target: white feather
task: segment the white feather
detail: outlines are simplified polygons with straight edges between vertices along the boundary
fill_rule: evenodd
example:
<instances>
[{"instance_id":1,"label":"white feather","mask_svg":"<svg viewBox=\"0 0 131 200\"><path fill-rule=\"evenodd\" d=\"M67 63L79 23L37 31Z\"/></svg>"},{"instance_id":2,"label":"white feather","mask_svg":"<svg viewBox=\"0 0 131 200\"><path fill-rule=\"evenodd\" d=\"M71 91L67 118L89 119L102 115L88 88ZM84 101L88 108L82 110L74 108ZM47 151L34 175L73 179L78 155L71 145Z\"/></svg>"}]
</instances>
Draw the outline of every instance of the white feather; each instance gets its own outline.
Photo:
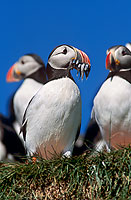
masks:
<instances>
[{"instance_id":1,"label":"white feather","mask_svg":"<svg viewBox=\"0 0 131 200\"><path fill-rule=\"evenodd\" d=\"M26 132L26 146L29 154L36 153L40 148L40 152L44 158L48 157L48 158L52 157L55 153L59 155L68 151L72 151L74 144L78 128L81 122L81 101L80 92L77 86L71 79L67 78L62 78L50 82L44 85L38 92L32 100L32 101L28 107L26 114L27 125Z\"/></svg>"},{"instance_id":2,"label":"white feather","mask_svg":"<svg viewBox=\"0 0 131 200\"><path fill-rule=\"evenodd\" d=\"M31 99L43 85L40 83L30 78L26 78L23 83L17 91L14 97L14 109L17 121L19 122L19 125L23 124L22 123L23 116L25 111L28 104Z\"/></svg>"},{"instance_id":3,"label":"white feather","mask_svg":"<svg viewBox=\"0 0 131 200\"><path fill-rule=\"evenodd\" d=\"M131 43L127 43L125 46L131 51Z\"/></svg>"},{"instance_id":4,"label":"white feather","mask_svg":"<svg viewBox=\"0 0 131 200\"><path fill-rule=\"evenodd\" d=\"M6 156L6 149L3 143L0 141L0 161L3 160L5 160Z\"/></svg>"},{"instance_id":5,"label":"white feather","mask_svg":"<svg viewBox=\"0 0 131 200\"><path fill-rule=\"evenodd\" d=\"M129 83L125 80L119 77L115 76L114 76L112 81L111 78L110 78L104 82L102 86L96 96L94 100L94 105L93 109L92 114L95 118L100 128L102 134L106 142L106 144L109 144L109 138L112 137L112 134L120 132L127 134L131 137L131 84Z\"/></svg>"}]
</instances>

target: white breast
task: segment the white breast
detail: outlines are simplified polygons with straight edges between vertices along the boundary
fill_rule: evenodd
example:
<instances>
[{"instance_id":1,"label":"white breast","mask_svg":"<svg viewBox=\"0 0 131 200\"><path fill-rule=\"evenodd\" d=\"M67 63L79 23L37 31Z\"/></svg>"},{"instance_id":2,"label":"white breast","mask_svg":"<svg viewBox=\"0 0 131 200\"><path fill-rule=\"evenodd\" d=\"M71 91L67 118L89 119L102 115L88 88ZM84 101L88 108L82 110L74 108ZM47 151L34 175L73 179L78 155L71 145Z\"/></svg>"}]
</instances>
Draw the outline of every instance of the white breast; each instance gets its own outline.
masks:
<instances>
[{"instance_id":1,"label":"white breast","mask_svg":"<svg viewBox=\"0 0 131 200\"><path fill-rule=\"evenodd\" d=\"M14 97L14 109L16 117L17 120L20 125L22 124L22 121L25 110L28 104L31 99L42 86L43 85L39 83L32 79L28 78L26 79L25 79L23 83L16 93Z\"/></svg>"},{"instance_id":2,"label":"white breast","mask_svg":"<svg viewBox=\"0 0 131 200\"><path fill-rule=\"evenodd\" d=\"M0 141L0 161L5 160L7 152L6 153L6 149L3 143Z\"/></svg>"},{"instance_id":3,"label":"white breast","mask_svg":"<svg viewBox=\"0 0 131 200\"><path fill-rule=\"evenodd\" d=\"M101 129L104 135L105 134L120 132L131 133L131 84L129 83L125 80L119 77L115 76L111 82L111 78L105 81L101 88L100 89L94 100L94 104L93 111L97 122Z\"/></svg>"},{"instance_id":4,"label":"white breast","mask_svg":"<svg viewBox=\"0 0 131 200\"><path fill-rule=\"evenodd\" d=\"M81 122L81 103L80 92L77 86L71 79L67 78L61 78L63 79L58 79L50 82L43 86L35 96L29 106L26 115L27 124L26 145L29 153L35 153L36 151L42 155L42 157L46 158L46 156L49 158L55 154L59 154L68 150L72 150L78 128Z\"/></svg>"}]
</instances>

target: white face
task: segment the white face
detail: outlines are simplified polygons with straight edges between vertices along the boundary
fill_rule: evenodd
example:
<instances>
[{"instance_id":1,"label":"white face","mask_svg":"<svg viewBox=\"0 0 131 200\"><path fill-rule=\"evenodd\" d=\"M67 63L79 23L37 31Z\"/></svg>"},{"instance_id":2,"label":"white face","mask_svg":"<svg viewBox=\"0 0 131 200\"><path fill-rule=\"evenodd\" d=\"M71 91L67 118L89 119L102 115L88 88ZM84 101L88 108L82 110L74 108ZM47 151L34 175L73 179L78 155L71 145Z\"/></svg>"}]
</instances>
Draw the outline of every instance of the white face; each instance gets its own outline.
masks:
<instances>
[{"instance_id":1,"label":"white face","mask_svg":"<svg viewBox=\"0 0 131 200\"><path fill-rule=\"evenodd\" d=\"M62 45L62 46L57 47L50 56L48 60L48 62L51 66L52 68L59 69L66 69L67 64L69 64L73 57L74 59L76 56L76 52L74 48L66 45Z\"/></svg>"},{"instance_id":2,"label":"white face","mask_svg":"<svg viewBox=\"0 0 131 200\"><path fill-rule=\"evenodd\" d=\"M124 68L130 67L131 69L131 51L130 53L129 49L125 48L127 47L122 46L120 47L117 49L116 48L115 54L115 58L119 60L120 61L120 65Z\"/></svg>"},{"instance_id":3,"label":"white face","mask_svg":"<svg viewBox=\"0 0 131 200\"><path fill-rule=\"evenodd\" d=\"M32 56L26 55L24 56L23 56L18 60L20 61L16 62L16 66L15 70L18 71L19 71L23 74L25 74L25 77L30 75L31 74L35 72L40 68L43 66L41 65L37 62L36 61Z\"/></svg>"}]
</instances>

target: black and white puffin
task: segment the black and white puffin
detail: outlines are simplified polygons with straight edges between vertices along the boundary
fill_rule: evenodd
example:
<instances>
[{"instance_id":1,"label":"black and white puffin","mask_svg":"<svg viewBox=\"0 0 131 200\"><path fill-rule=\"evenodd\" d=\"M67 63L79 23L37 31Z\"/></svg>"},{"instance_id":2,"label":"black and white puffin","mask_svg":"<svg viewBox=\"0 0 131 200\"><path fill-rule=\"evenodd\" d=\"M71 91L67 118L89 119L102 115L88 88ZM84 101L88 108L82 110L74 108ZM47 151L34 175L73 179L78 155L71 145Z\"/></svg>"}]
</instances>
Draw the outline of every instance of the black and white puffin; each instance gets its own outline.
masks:
<instances>
[{"instance_id":1,"label":"black and white puffin","mask_svg":"<svg viewBox=\"0 0 131 200\"><path fill-rule=\"evenodd\" d=\"M44 85L31 100L27 108L24 116L23 123L21 130L23 134L25 140L25 144L27 149L28 155L32 155L37 154L45 159L50 159L56 156L64 155L65 156L71 156L74 145L77 135L79 135L81 123L81 99L80 92L78 88L71 75L70 70L74 68L81 72L82 79L84 74L88 76L90 69L90 61L87 55L83 52L71 46L67 45L60 45L53 49L48 58L47 71L49 82Z\"/></svg>"},{"instance_id":2,"label":"black and white puffin","mask_svg":"<svg viewBox=\"0 0 131 200\"><path fill-rule=\"evenodd\" d=\"M126 145L131 143L131 51L127 48L124 46L120 45L109 48L107 51L106 64L106 68L110 70L109 74L106 80L101 87L96 96L94 99L94 104L92 112L92 118L96 118L95 119L98 124L100 128L101 133L108 151L110 151L111 147L117 148L119 144L120 145ZM100 150L104 147L102 145L98 147L98 150Z\"/></svg>"},{"instance_id":3,"label":"black and white puffin","mask_svg":"<svg viewBox=\"0 0 131 200\"><path fill-rule=\"evenodd\" d=\"M16 120L14 124L16 130L19 134L20 128L22 123L23 115L28 104L31 99L35 94L42 86L42 85L46 83L47 79L46 78L45 66L42 60L38 55L34 54L27 54L23 56L9 69L9 70L6 78L7 82L12 82L19 81L24 79L24 81L20 87L16 92L14 95L13 100L13 104L14 112Z\"/></svg>"},{"instance_id":4,"label":"black and white puffin","mask_svg":"<svg viewBox=\"0 0 131 200\"><path fill-rule=\"evenodd\" d=\"M26 152L24 146L22 142L15 131L10 122L8 118L4 117L1 113L0 115L0 161L10 160L13 161L22 161L21 157L25 156L26 154Z\"/></svg>"}]
</instances>

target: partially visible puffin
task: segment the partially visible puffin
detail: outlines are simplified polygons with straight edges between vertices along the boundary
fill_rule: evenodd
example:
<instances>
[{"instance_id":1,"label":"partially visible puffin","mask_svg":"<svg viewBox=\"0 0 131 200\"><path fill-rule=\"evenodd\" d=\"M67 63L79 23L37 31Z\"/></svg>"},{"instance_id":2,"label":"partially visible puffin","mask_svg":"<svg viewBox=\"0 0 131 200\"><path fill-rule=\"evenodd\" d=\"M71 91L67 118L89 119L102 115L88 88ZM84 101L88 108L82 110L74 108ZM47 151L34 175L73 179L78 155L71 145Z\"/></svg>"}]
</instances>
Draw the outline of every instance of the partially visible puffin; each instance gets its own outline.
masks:
<instances>
[{"instance_id":1,"label":"partially visible puffin","mask_svg":"<svg viewBox=\"0 0 131 200\"><path fill-rule=\"evenodd\" d=\"M26 152L22 142L13 128L10 123L8 119L1 114L0 115L0 161L10 160L13 161L22 161L21 158L22 157L26 155Z\"/></svg>"},{"instance_id":2,"label":"partially visible puffin","mask_svg":"<svg viewBox=\"0 0 131 200\"><path fill-rule=\"evenodd\" d=\"M50 159L62 155L69 157L71 156L75 141L80 132L81 120L81 101L80 92L78 88L71 75L70 70L74 68L81 72L82 79L85 72L86 77L88 76L90 69L90 61L87 55L83 52L71 46L67 45L60 45L53 49L48 58L47 71L49 82L44 85L31 100L27 108L25 113L21 130L23 134L28 155L32 155L37 154L45 159Z\"/></svg>"},{"instance_id":3,"label":"partially visible puffin","mask_svg":"<svg viewBox=\"0 0 131 200\"><path fill-rule=\"evenodd\" d=\"M106 80L101 87L96 96L94 99L94 104L92 112L92 118L94 118L98 124L103 138L108 151L110 151L111 147L118 148L119 145L127 145L131 143L131 51L127 48L125 46L119 45L118 46L114 46L108 49L107 51L106 64L106 68L110 70L109 74Z\"/></svg>"},{"instance_id":4,"label":"partially visible puffin","mask_svg":"<svg viewBox=\"0 0 131 200\"><path fill-rule=\"evenodd\" d=\"M3 129L1 127L1 122L0 125L0 161L7 159L6 158L6 156L7 154L5 145L3 143Z\"/></svg>"},{"instance_id":5,"label":"partially visible puffin","mask_svg":"<svg viewBox=\"0 0 131 200\"><path fill-rule=\"evenodd\" d=\"M23 56L9 69L9 70L6 78L7 82L11 82L23 80L24 78L24 81L20 87L16 92L14 95L13 101L14 115L15 113L16 122L14 123L17 131L19 134L20 128L22 123L23 115L28 104L31 99L35 94L42 86L42 85L46 83L47 79L46 77L45 66L42 60L38 55L34 54L27 54Z\"/></svg>"}]
</instances>

